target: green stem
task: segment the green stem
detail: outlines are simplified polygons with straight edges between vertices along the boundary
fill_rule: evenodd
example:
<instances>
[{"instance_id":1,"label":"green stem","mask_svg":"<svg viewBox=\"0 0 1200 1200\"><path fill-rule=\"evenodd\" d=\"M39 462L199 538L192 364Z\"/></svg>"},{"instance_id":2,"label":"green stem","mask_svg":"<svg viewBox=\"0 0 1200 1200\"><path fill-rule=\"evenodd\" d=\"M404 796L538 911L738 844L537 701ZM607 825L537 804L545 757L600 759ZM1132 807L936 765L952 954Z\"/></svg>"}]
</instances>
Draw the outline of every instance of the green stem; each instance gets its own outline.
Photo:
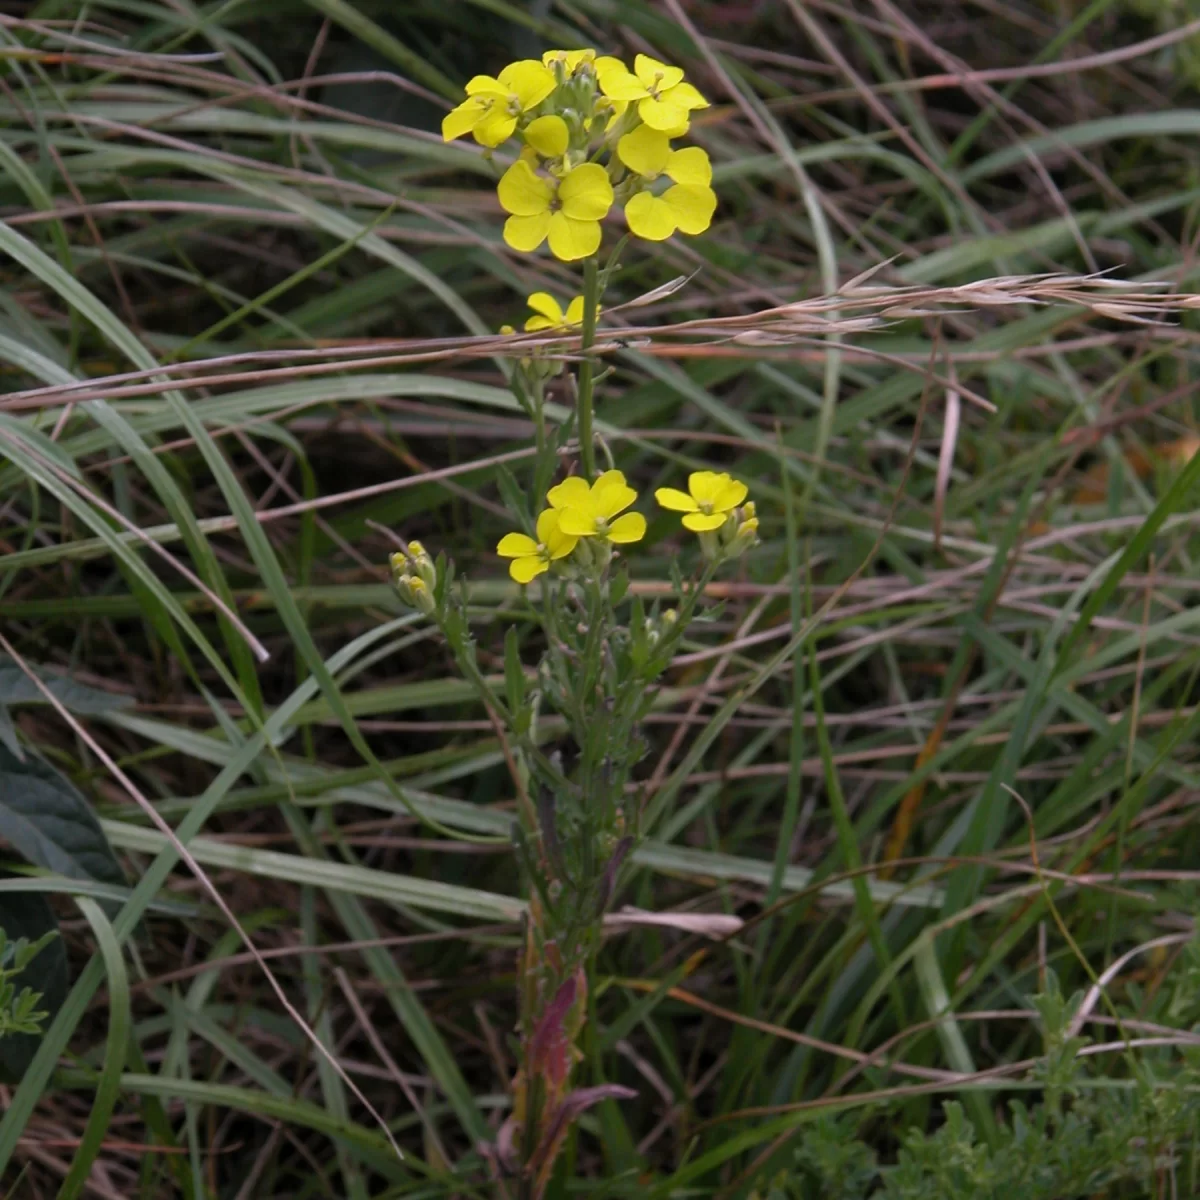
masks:
<instances>
[{"instance_id":1,"label":"green stem","mask_svg":"<svg viewBox=\"0 0 1200 1200\"><path fill-rule=\"evenodd\" d=\"M595 477L593 418L594 363L589 353L595 339L600 295L597 260L593 255L584 261L584 313L581 342L582 361L579 372L577 405L581 468L584 479L590 483Z\"/></svg>"}]
</instances>

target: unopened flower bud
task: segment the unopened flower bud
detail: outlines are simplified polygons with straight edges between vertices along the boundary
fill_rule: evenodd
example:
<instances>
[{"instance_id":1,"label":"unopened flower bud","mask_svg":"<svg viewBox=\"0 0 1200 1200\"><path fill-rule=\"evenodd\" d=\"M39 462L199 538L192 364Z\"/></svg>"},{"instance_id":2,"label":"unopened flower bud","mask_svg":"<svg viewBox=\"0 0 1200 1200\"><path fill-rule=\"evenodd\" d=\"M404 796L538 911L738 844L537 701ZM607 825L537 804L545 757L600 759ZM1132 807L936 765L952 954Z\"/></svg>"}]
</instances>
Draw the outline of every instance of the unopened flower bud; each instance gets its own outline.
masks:
<instances>
[{"instance_id":1,"label":"unopened flower bud","mask_svg":"<svg viewBox=\"0 0 1200 1200\"><path fill-rule=\"evenodd\" d=\"M396 592L403 603L427 615L431 615L436 609L431 582L422 576L417 554L412 554L412 546L418 547L420 554L428 564L428 570L432 581L436 581L436 571L419 543L411 543L408 552L396 552L391 555L390 562Z\"/></svg>"},{"instance_id":2,"label":"unopened flower bud","mask_svg":"<svg viewBox=\"0 0 1200 1200\"><path fill-rule=\"evenodd\" d=\"M652 649L657 646L664 636L668 636L674 628L678 620L678 612L672 608L668 608L655 616L648 618L645 623L647 645Z\"/></svg>"},{"instance_id":3,"label":"unopened flower bud","mask_svg":"<svg viewBox=\"0 0 1200 1200\"><path fill-rule=\"evenodd\" d=\"M435 590L437 583L437 571L433 561L421 542L413 540L409 543L407 548L410 559L410 570L419 577L430 591Z\"/></svg>"},{"instance_id":4,"label":"unopened flower bud","mask_svg":"<svg viewBox=\"0 0 1200 1200\"><path fill-rule=\"evenodd\" d=\"M758 543L758 522L754 502L748 502L730 515L736 523L728 543L728 555L732 558L738 557Z\"/></svg>"},{"instance_id":5,"label":"unopened flower bud","mask_svg":"<svg viewBox=\"0 0 1200 1200\"><path fill-rule=\"evenodd\" d=\"M397 581L397 590L402 600L410 606L428 616L434 613L436 605L432 593L423 579L418 576L404 574Z\"/></svg>"},{"instance_id":6,"label":"unopened flower bud","mask_svg":"<svg viewBox=\"0 0 1200 1200\"><path fill-rule=\"evenodd\" d=\"M758 522L754 502L747 502L741 506L730 511L723 525L713 532L702 532L699 536L703 552L708 559L721 562L738 558L758 542Z\"/></svg>"}]
</instances>

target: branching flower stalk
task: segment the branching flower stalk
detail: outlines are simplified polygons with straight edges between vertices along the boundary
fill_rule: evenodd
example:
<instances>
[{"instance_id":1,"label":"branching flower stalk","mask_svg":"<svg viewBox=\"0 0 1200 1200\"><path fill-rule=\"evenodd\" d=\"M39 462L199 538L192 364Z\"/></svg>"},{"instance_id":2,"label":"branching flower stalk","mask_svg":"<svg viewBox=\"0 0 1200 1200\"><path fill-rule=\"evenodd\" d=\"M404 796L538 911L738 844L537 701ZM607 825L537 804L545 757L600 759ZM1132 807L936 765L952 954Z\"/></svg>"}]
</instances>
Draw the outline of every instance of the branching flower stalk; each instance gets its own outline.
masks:
<instances>
[{"instance_id":1,"label":"branching flower stalk","mask_svg":"<svg viewBox=\"0 0 1200 1200\"><path fill-rule=\"evenodd\" d=\"M613 259L601 269L602 223L619 204L631 236L654 242L707 229L716 207L709 161L703 149L671 145L688 132L691 113L708 103L677 68L639 54L631 71L619 59L578 51L553 51L468 82L467 99L444 118L445 139L469 135L490 150L515 142L519 152L498 180L498 197L508 215L503 240L518 253L535 253L544 243L556 258L582 264L581 292L566 305L544 291L530 295L526 332L579 333L582 358L574 384L574 420L552 430L545 421L545 386L564 366L537 348L517 362L512 389L534 424L538 451L531 488L501 474L501 490L519 528L501 538L496 551L527 598L533 636L507 631L503 689L492 686L479 668L464 588L455 584L453 564L412 541L391 558L398 596L437 625L463 676L474 686L511 750L518 804L512 839L529 907L518 971L520 1064L513 1081L512 1112L489 1153L498 1170L514 1178L521 1197L541 1197L566 1137L581 1113L601 1099L633 1095L617 1085L575 1085L604 914L619 891L631 852L646 833L637 769L647 750L643 727L657 691L713 577L757 542L758 521L745 484L711 470L690 474L686 490L661 488L655 498L700 539L700 566L689 581L670 558L675 607L648 606L631 593L623 553L648 534L636 491L604 447L610 469L596 472L594 414L596 377L590 356ZM568 737L552 743L539 722L544 711L564 719ZM578 437L577 471L552 482L572 456L571 432Z\"/></svg>"}]
</instances>

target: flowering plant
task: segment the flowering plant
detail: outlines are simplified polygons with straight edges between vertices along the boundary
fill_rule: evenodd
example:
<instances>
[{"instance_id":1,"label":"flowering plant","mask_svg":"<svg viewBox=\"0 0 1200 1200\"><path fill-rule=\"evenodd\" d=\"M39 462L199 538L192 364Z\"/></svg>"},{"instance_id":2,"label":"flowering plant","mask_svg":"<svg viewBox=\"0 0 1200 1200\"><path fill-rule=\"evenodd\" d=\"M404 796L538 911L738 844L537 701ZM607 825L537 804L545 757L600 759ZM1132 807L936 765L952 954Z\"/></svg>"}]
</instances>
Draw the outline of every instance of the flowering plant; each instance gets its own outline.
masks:
<instances>
[{"instance_id":1,"label":"flowering plant","mask_svg":"<svg viewBox=\"0 0 1200 1200\"><path fill-rule=\"evenodd\" d=\"M644 830L645 798L636 773L647 747L642 728L656 690L716 573L756 544L759 521L746 484L720 472L694 471L683 489L659 488L655 495L662 509L682 514L682 531L699 538L698 568L688 581L672 558L675 606L646 605L632 589L622 554L648 535L638 493L593 431L595 369L590 354L616 251L603 271L597 258L610 209L621 205L630 234L651 241L706 230L716 209L710 162L702 148L672 146L707 102L677 68L638 54L633 69L591 50L572 50L510 64L495 77L476 75L467 85L467 98L443 120L445 139L469 136L492 152L515 139L519 152L499 177L498 198L507 215L503 240L515 251L532 254L544 244L561 261L583 260L583 290L565 306L546 291L530 294L526 331L578 337L582 359L571 380L573 420L551 429L543 402L544 384L564 368L542 349L523 350L512 378L514 394L532 420L538 451L529 488L504 474L501 485L518 528L503 535L495 551L525 595L539 650L536 666L526 665L516 629L507 631L503 690L491 686L478 667L463 596L448 560L411 541L391 557L400 599L435 621L465 678L475 686L509 753L518 813L512 836L530 907L518 975L520 1064L513 1081L513 1108L490 1155L497 1168L517 1178L521 1196L541 1196L570 1127L588 1106L630 1092L612 1085L574 1086L592 999L592 973L604 918ZM555 713L570 735L563 743L550 743L544 714ZM595 469L598 444L610 469Z\"/></svg>"}]
</instances>

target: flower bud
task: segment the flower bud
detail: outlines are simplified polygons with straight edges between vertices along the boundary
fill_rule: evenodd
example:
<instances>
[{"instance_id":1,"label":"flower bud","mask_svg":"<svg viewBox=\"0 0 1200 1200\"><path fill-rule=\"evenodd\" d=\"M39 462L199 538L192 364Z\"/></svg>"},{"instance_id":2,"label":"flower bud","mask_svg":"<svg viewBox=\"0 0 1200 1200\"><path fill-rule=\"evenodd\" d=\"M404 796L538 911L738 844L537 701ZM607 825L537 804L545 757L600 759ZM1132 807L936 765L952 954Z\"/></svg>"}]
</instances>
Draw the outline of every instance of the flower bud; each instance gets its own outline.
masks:
<instances>
[{"instance_id":1,"label":"flower bud","mask_svg":"<svg viewBox=\"0 0 1200 1200\"><path fill-rule=\"evenodd\" d=\"M735 559L739 557L758 542L758 521L754 503L750 501L730 511L724 524L714 531L705 531L698 534L702 551L707 559L718 562Z\"/></svg>"},{"instance_id":2,"label":"flower bud","mask_svg":"<svg viewBox=\"0 0 1200 1200\"><path fill-rule=\"evenodd\" d=\"M410 559L410 570L420 578L431 592L437 587L437 572L434 562L420 541L411 541L407 548Z\"/></svg>"},{"instance_id":3,"label":"flower bud","mask_svg":"<svg viewBox=\"0 0 1200 1200\"><path fill-rule=\"evenodd\" d=\"M431 560L419 543L410 543L408 551L393 553L390 557L394 585L401 602L427 615L432 615L436 607L432 587L436 580L436 571ZM417 548L417 553L413 554L413 547ZM427 572L429 579L423 577Z\"/></svg>"},{"instance_id":4,"label":"flower bud","mask_svg":"<svg viewBox=\"0 0 1200 1200\"><path fill-rule=\"evenodd\" d=\"M653 649L657 647L662 638L669 635L673 630L678 620L678 612L671 607L654 616L647 618L645 622L646 642L648 648Z\"/></svg>"},{"instance_id":5,"label":"flower bud","mask_svg":"<svg viewBox=\"0 0 1200 1200\"><path fill-rule=\"evenodd\" d=\"M730 558L740 557L746 551L758 543L758 522L754 502L748 502L731 513L731 519L734 523L733 531L729 538L727 553ZM723 526L722 533L726 532Z\"/></svg>"},{"instance_id":6,"label":"flower bud","mask_svg":"<svg viewBox=\"0 0 1200 1200\"><path fill-rule=\"evenodd\" d=\"M396 583L397 592L404 603L428 616L433 614L436 608L434 597L422 578L408 574L403 574L397 578Z\"/></svg>"}]
</instances>

